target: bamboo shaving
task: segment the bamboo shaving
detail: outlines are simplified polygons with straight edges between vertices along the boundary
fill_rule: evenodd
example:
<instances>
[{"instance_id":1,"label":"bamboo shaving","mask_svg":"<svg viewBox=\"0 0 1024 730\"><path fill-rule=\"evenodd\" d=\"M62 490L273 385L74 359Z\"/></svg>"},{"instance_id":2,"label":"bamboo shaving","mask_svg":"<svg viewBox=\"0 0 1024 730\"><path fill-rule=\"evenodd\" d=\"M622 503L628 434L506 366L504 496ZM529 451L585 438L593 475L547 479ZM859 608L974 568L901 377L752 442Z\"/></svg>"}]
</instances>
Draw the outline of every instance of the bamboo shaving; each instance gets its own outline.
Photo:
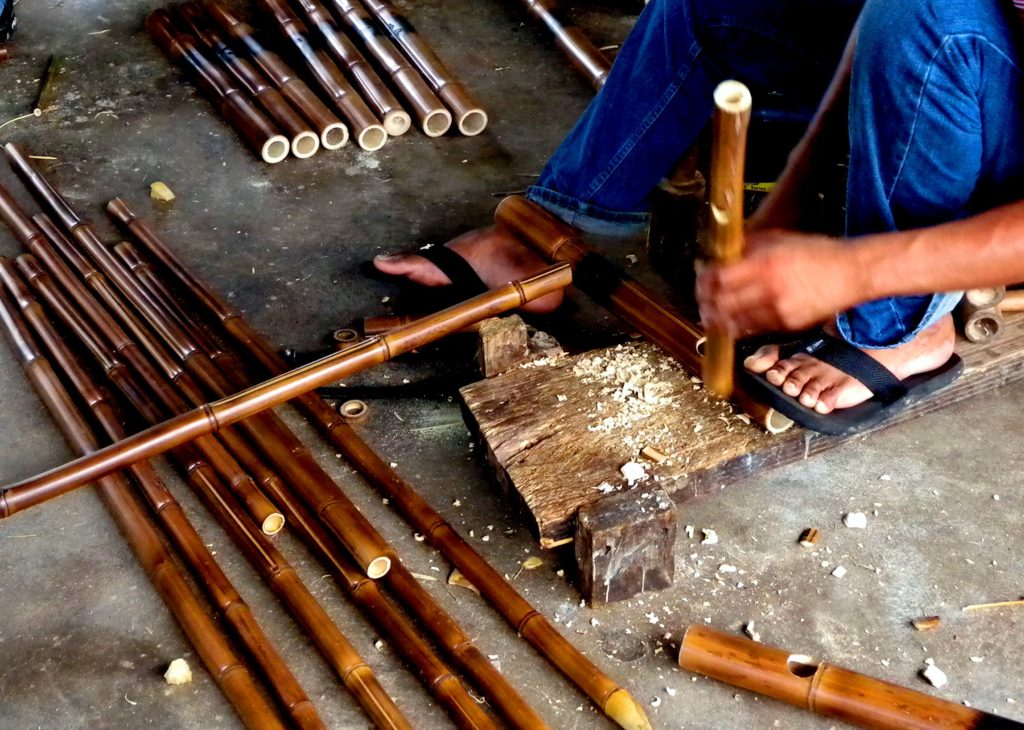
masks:
<instances>
[{"instance_id":1,"label":"bamboo shaving","mask_svg":"<svg viewBox=\"0 0 1024 730\"><path fill-rule=\"evenodd\" d=\"M1018 606L1024 606L1024 599L1016 600L979 604L969 605L962 608L962 612L967 612L1005 607Z\"/></svg>"},{"instance_id":2,"label":"bamboo shaving","mask_svg":"<svg viewBox=\"0 0 1024 730\"><path fill-rule=\"evenodd\" d=\"M449 576L447 581L448 585L452 585L464 588L473 591L479 595L480 591L457 569L453 569Z\"/></svg>"}]
</instances>

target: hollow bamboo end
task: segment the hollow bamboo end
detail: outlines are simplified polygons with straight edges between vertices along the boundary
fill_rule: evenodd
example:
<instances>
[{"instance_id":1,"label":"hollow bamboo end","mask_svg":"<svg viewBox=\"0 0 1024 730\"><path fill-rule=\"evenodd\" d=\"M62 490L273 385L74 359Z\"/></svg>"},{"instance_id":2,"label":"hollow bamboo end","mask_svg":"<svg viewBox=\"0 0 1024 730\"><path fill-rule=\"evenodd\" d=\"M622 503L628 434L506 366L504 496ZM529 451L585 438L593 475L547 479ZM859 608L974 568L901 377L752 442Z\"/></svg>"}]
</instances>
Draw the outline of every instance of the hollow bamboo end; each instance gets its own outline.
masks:
<instances>
[{"instance_id":1,"label":"hollow bamboo end","mask_svg":"<svg viewBox=\"0 0 1024 730\"><path fill-rule=\"evenodd\" d=\"M451 113L443 109L437 109L427 114L422 123L423 132L429 137L438 137L445 134L450 129L452 122Z\"/></svg>"},{"instance_id":2,"label":"hollow bamboo end","mask_svg":"<svg viewBox=\"0 0 1024 730\"><path fill-rule=\"evenodd\" d=\"M270 164L275 164L280 162L288 156L291 146L287 138L282 135L275 135L267 140L264 144L261 150L261 156L264 161Z\"/></svg>"},{"instance_id":3,"label":"hollow bamboo end","mask_svg":"<svg viewBox=\"0 0 1024 730\"><path fill-rule=\"evenodd\" d=\"M125 224L129 223L135 219L135 215L128 205L127 202L120 198L114 198L108 202L106 207L109 214Z\"/></svg>"},{"instance_id":4,"label":"hollow bamboo end","mask_svg":"<svg viewBox=\"0 0 1024 730\"><path fill-rule=\"evenodd\" d=\"M410 116L407 112L398 110L387 113L383 120L383 125L388 134L393 137L397 137L406 133L412 127L412 121Z\"/></svg>"},{"instance_id":5,"label":"hollow bamboo end","mask_svg":"<svg viewBox=\"0 0 1024 730\"><path fill-rule=\"evenodd\" d=\"M291 148L292 154L299 159L305 159L313 156L320 149L320 137L309 131L303 131L297 135L292 139Z\"/></svg>"},{"instance_id":6,"label":"hollow bamboo end","mask_svg":"<svg viewBox=\"0 0 1024 730\"><path fill-rule=\"evenodd\" d=\"M765 415L762 424L767 431L772 434L780 434L787 431L796 424L793 420L779 412L774 408L770 408Z\"/></svg>"},{"instance_id":7,"label":"hollow bamboo end","mask_svg":"<svg viewBox=\"0 0 1024 730\"><path fill-rule=\"evenodd\" d=\"M349 400L341 404L338 409L341 416L352 422L359 422L365 419L368 414L368 406L364 401L358 400Z\"/></svg>"},{"instance_id":8,"label":"hollow bamboo end","mask_svg":"<svg viewBox=\"0 0 1024 730\"><path fill-rule=\"evenodd\" d=\"M384 127L380 125L371 125L362 130L359 134L357 140L358 145L363 149L367 151L376 151L383 147L387 141L388 135Z\"/></svg>"},{"instance_id":9,"label":"hollow bamboo end","mask_svg":"<svg viewBox=\"0 0 1024 730\"><path fill-rule=\"evenodd\" d=\"M278 534L283 528L285 524L285 519L283 515L275 512L267 516L262 522L261 529L264 534L271 536Z\"/></svg>"},{"instance_id":10,"label":"hollow bamboo end","mask_svg":"<svg viewBox=\"0 0 1024 730\"><path fill-rule=\"evenodd\" d=\"M990 312L982 311L975 314L964 325L965 335L971 342L978 343L984 343L993 339L1000 331L1002 324L1002 319L999 315L997 310L994 309Z\"/></svg>"},{"instance_id":11,"label":"hollow bamboo end","mask_svg":"<svg viewBox=\"0 0 1024 730\"><path fill-rule=\"evenodd\" d=\"M465 136L475 136L483 132L488 123L488 115L481 109L472 109L461 115L458 121L458 128L461 134Z\"/></svg>"},{"instance_id":12,"label":"hollow bamboo end","mask_svg":"<svg viewBox=\"0 0 1024 730\"><path fill-rule=\"evenodd\" d=\"M728 80L720 83L714 91L714 100L717 107L726 113L739 114L750 110L752 103L751 94L747 86L738 81Z\"/></svg>"},{"instance_id":13,"label":"hollow bamboo end","mask_svg":"<svg viewBox=\"0 0 1024 730\"><path fill-rule=\"evenodd\" d=\"M624 688L618 688L612 692L606 701L603 708L605 714L621 727L630 730L651 730L651 725L644 711L636 700Z\"/></svg>"},{"instance_id":14,"label":"hollow bamboo end","mask_svg":"<svg viewBox=\"0 0 1024 730\"><path fill-rule=\"evenodd\" d=\"M372 579L378 579L383 577L390 571L391 565L391 559L385 556L381 556L376 558L367 566L366 571L367 576Z\"/></svg>"},{"instance_id":15,"label":"hollow bamboo end","mask_svg":"<svg viewBox=\"0 0 1024 730\"><path fill-rule=\"evenodd\" d=\"M339 123L335 123L329 125L322 130L320 134L321 143L325 149L332 150L338 149L347 144L349 137L349 133L347 127L343 124Z\"/></svg>"}]
</instances>

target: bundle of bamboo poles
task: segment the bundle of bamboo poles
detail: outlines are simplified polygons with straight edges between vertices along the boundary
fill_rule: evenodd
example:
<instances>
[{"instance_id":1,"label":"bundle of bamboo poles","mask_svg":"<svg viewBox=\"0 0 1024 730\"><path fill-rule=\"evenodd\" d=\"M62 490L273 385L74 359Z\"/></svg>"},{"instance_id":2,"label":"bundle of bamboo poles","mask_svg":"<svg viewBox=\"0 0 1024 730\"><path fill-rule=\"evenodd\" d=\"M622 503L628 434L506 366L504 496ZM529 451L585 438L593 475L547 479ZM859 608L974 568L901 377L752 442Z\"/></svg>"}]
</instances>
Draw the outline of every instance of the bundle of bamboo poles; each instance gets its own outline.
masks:
<instances>
[{"instance_id":1,"label":"bundle of bamboo poles","mask_svg":"<svg viewBox=\"0 0 1024 730\"><path fill-rule=\"evenodd\" d=\"M338 149L352 137L363 150L376 151L392 136L403 135L412 125L412 119L390 88L398 91L426 135L436 137L448 132L454 117L458 130L465 136L479 135L487 126L487 114L398 10L385 0L295 0L257 0L259 8L283 46L306 67L306 81L299 77L281 58L258 39L256 32L216 0L205 0L154 11L145 22L150 35L166 54L187 69L227 122L263 160L274 165L290 155L305 160L321 148Z\"/></svg>"},{"instance_id":2,"label":"bundle of bamboo poles","mask_svg":"<svg viewBox=\"0 0 1024 730\"><path fill-rule=\"evenodd\" d=\"M470 682L512 728L544 728L544 722L488 660L469 637L403 565L394 551L269 407L293 396L362 475L391 497L405 517L453 562L523 637L624 728L650 727L638 703L572 646L489 565L320 399L308 393L317 383L385 359L570 283L566 265L378 338L373 347L359 346L287 375L275 351L182 266L148 225L138 219L124 201L113 200L107 210L129 230L146 254L126 242L108 249L19 148L8 145L6 156L48 213L29 217L0 186L0 216L28 251L13 262L0 258L0 282L12 298L0 297L0 317L31 377L57 418L72 422L88 409L115 445L100 450L94 441L82 441L80 451L94 458L0 493L0 515L7 516L96 477L105 491L124 492L122 468L127 468L174 547L257 665L277 708L263 699L242 658L229 653L197 623L193 599L158 582L156 568L173 560L140 554L188 634L249 727L279 727L282 709L298 727L321 727L316 711L206 552L181 509L144 459L170 451L192 487L378 727L410 727L370 669L305 587L259 521L256 507L264 500L331 570L341 587L394 647L460 728L491 728L498 724L469 693ZM127 438L117 407L122 402L155 427ZM277 379L254 387L242 361L259 362ZM102 374L120 395L116 399L92 378ZM56 361L70 388L45 363ZM222 332L241 349L237 353L220 339ZM134 526L142 517L118 518Z\"/></svg>"}]
</instances>

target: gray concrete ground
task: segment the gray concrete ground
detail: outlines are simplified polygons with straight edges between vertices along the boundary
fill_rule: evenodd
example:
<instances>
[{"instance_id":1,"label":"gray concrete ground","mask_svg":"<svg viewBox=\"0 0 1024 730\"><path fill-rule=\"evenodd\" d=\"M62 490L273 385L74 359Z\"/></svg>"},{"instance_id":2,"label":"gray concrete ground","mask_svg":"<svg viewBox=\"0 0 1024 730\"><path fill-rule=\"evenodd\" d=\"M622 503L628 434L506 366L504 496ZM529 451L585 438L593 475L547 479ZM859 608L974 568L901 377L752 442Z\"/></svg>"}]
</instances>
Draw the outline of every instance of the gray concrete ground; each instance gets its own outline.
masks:
<instances>
[{"instance_id":1,"label":"gray concrete ground","mask_svg":"<svg viewBox=\"0 0 1024 730\"><path fill-rule=\"evenodd\" d=\"M140 31L152 1L22 0L20 33L12 61L0 68L0 122L30 110L49 53L67 54L71 68L55 111L3 127L0 137L58 159L44 163L59 188L114 241L101 205L116 193L133 199L196 268L245 310L275 341L305 350L322 346L324 333L359 316L387 311L381 300L395 289L359 275L358 265L376 252L436 241L488 221L498 194L524 188L591 95L514 3L428 0L412 4L412 18L491 111L491 128L480 138L405 136L373 155L350 148L272 167L258 163ZM645 704L656 728L829 727L831 722L675 669L675 642L691 621L737 631L750 621L767 642L1018 719L1024 719L1024 687L1019 666L1024 609L961 614L962 605L1021 597L1024 584L1020 561L1022 504L1017 465L1023 388L1017 385L756 479L750 484L682 508L683 522L697 527L698 538L680 540L676 588L595 611L557 575L557 557L545 554L545 568L518 574L514 582L585 652ZM0 523L0 728L235 728L238 719L202 670L191 685L169 688L159 675L179 655L199 664L92 491L83 490ZM445 399L374 400L367 436L501 571L515 576L524 557L540 554L510 503L501 496L472 447L457 405ZM472 593L443 584L449 568L329 451L317 445L323 461L416 571L439 579L427 583L554 727L608 727L590 703L548 667ZM365 727L367 721L224 537L176 480L173 487L332 727ZM9 483L67 460L68 451L11 357L0 354L0 482ZM373 629L348 605L321 568L285 535L278 540L417 727L446 727L446 718ZM359 382L382 385L430 378L449 369L450 348L377 368ZM619 42L632 22L633 4L592 6L584 21L600 44ZM949 674L948 686L932 690L917 675L928 657ZM146 186L164 180L179 196L172 205L150 204ZM794 542L809 525L822 530L824 550L812 555ZM942 614L945 624L937 633L916 633L907 621L924 614ZM840 517L851 510L869 514L865 531L844 528ZM718 531L719 545L698 545L704 527ZM2 233L0 254L15 255L15 241ZM737 566L734 575L716 572L722 562ZM830 575L837 564L849 569L842 579ZM0 180L16 188L6 169Z\"/></svg>"}]
</instances>

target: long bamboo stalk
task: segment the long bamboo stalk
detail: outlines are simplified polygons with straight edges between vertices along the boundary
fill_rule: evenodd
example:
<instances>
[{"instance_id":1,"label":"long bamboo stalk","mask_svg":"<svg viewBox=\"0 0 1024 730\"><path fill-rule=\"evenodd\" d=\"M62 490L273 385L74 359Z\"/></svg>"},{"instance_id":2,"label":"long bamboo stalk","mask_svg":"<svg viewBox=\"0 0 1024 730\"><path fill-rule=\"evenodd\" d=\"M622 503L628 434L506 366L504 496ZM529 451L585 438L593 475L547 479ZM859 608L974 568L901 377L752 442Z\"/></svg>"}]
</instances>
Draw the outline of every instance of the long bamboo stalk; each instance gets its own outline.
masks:
<instances>
[{"instance_id":1,"label":"long bamboo stalk","mask_svg":"<svg viewBox=\"0 0 1024 730\"><path fill-rule=\"evenodd\" d=\"M496 212L496 222L548 261L561 261L573 264L575 284L601 305L606 307L667 352L693 375L701 374L703 358L700 351L704 333L680 313L664 303L642 285L581 241L578 232L539 206L519 196L509 196L500 203ZM735 389L733 395L734 402L771 433L780 433L793 426L792 420L747 395L742 389Z\"/></svg>"},{"instance_id":2,"label":"long bamboo stalk","mask_svg":"<svg viewBox=\"0 0 1024 730\"><path fill-rule=\"evenodd\" d=\"M462 82L458 80L445 65L426 41L396 7L386 0L362 0L365 6L376 18L389 35L423 76L434 91L453 113L457 128L464 136L476 136L485 130L489 117Z\"/></svg>"},{"instance_id":3,"label":"long bamboo stalk","mask_svg":"<svg viewBox=\"0 0 1024 730\"><path fill-rule=\"evenodd\" d=\"M200 8L195 3L186 3L175 7L176 17L198 40L205 50L216 58L222 67L263 109L272 120L290 137L291 151L294 156L301 159L312 157L320 148L320 137L312 131L309 124L284 98L278 90L269 84L261 72L247 60L234 53L219 33L209 26Z\"/></svg>"},{"instance_id":4,"label":"long bamboo stalk","mask_svg":"<svg viewBox=\"0 0 1024 730\"><path fill-rule=\"evenodd\" d=\"M714 92L715 111L712 123L713 138L709 200L712 214L712 227L709 244L711 257L716 263L728 264L737 262L742 256L744 244L743 219L743 196L745 145L751 110L751 95L745 84L730 80L719 83ZM709 328L703 367L703 377L706 388L725 400L731 396L734 388L735 342L732 335Z\"/></svg>"},{"instance_id":5,"label":"long bamboo stalk","mask_svg":"<svg viewBox=\"0 0 1024 730\"><path fill-rule=\"evenodd\" d=\"M335 12L362 44L365 51L375 59L391 80L393 85L406 100L425 134L430 137L437 137L446 133L452 124L452 115L416 70L409 63L401 52L378 30L369 14L358 0L330 0Z\"/></svg>"},{"instance_id":6,"label":"long bamboo stalk","mask_svg":"<svg viewBox=\"0 0 1024 730\"><path fill-rule=\"evenodd\" d=\"M296 399L297 405L309 416L333 446L339 449L354 467L387 496L408 522L422 534L479 589L484 597L534 648L595 702L610 717L624 728L650 728L649 723L642 709L626 690L612 680L559 634L546 618L521 597L425 500L363 442L349 425L315 394L307 393ZM166 246L147 223L138 218L123 199L115 199L108 204L108 211L131 231L139 242L174 276L182 290L186 291L214 317L237 344L270 374L286 372L286 366L268 342L247 323L238 310L225 303L212 289L191 273Z\"/></svg>"},{"instance_id":7,"label":"long bamboo stalk","mask_svg":"<svg viewBox=\"0 0 1024 730\"><path fill-rule=\"evenodd\" d=\"M267 163L278 163L287 157L291 144L251 101L242 93L217 66L200 51L188 36L175 28L167 12L159 8L147 18L146 27L153 39L169 57L190 69L202 91L219 110L222 116L261 157Z\"/></svg>"},{"instance_id":8,"label":"long bamboo stalk","mask_svg":"<svg viewBox=\"0 0 1024 730\"><path fill-rule=\"evenodd\" d=\"M611 67L610 61L590 40L579 27L564 21L555 11L555 3L550 0L522 0L528 12L543 24L552 34L558 47L568 59L573 67L589 80L596 90L600 90L604 84Z\"/></svg>"},{"instance_id":9,"label":"long bamboo stalk","mask_svg":"<svg viewBox=\"0 0 1024 730\"><path fill-rule=\"evenodd\" d=\"M315 46L306 27L284 0L258 0L259 5L271 16L283 35L295 49L322 90L330 99L335 107L349 123L354 137L361 148L368 151L374 151L383 147L388 138L388 133L346 79L329 55Z\"/></svg>"},{"instance_id":10,"label":"long bamboo stalk","mask_svg":"<svg viewBox=\"0 0 1024 730\"><path fill-rule=\"evenodd\" d=\"M210 675L248 728L263 729L284 728L272 707L260 692L253 678L193 593L181 572L173 562L155 526L132 496L132 487L124 475L114 474L98 480L97 487L101 497L152 583L196 651ZM81 455L97 449L97 441L48 361L43 355L6 294L0 288L0 321L27 375L72 447Z\"/></svg>"},{"instance_id":11,"label":"long bamboo stalk","mask_svg":"<svg viewBox=\"0 0 1024 730\"><path fill-rule=\"evenodd\" d=\"M204 2L202 6L211 19L226 33L238 43L284 96L319 132L322 145L329 150L335 150L345 145L349 137L348 129L278 55L263 47L248 24L243 23L220 4L213 2Z\"/></svg>"}]
</instances>

